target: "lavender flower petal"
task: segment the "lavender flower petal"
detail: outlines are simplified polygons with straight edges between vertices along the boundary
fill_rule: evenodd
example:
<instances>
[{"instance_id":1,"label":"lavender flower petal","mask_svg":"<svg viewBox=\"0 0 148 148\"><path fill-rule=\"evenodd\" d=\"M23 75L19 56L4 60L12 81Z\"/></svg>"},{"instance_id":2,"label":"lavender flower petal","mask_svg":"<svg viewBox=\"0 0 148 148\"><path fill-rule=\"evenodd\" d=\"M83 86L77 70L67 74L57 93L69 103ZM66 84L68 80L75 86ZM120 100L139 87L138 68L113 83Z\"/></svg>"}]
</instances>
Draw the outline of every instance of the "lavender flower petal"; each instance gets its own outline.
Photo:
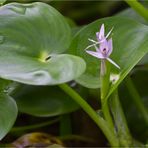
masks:
<instances>
[{"instance_id":1,"label":"lavender flower petal","mask_svg":"<svg viewBox=\"0 0 148 148\"><path fill-rule=\"evenodd\" d=\"M113 48L112 42L112 38L108 40L108 49L109 49L107 54L108 58L112 52Z\"/></svg>"},{"instance_id":2,"label":"lavender flower petal","mask_svg":"<svg viewBox=\"0 0 148 148\"><path fill-rule=\"evenodd\" d=\"M100 30L100 32L97 32L96 35L97 39L99 42L103 39L105 38L104 33L105 32L104 28L104 24L102 24Z\"/></svg>"},{"instance_id":3,"label":"lavender flower petal","mask_svg":"<svg viewBox=\"0 0 148 148\"><path fill-rule=\"evenodd\" d=\"M100 59L104 59L104 57L101 53L97 52L91 51L86 50L87 53L91 55Z\"/></svg>"},{"instance_id":4,"label":"lavender flower petal","mask_svg":"<svg viewBox=\"0 0 148 148\"><path fill-rule=\"evenodd\" d=\"M99 48L101 53L105 56L103 57L107 57L109 55L107 53L109 52L108 41L107 40L103 40L105 41L100 44L100 48Z\"/></svg>"},{"instance_id":5,"label":"lavender flower petal","mask_svg":"<svg viewBox=\"0 0 148 148\"><path fill-rule=\"evenodd\" d=\"M104 24L102 24L100 30L99 37L100 41L103 37L104 39L104 34L105 30L104 29Z\"/></svg>"}]
</instances>

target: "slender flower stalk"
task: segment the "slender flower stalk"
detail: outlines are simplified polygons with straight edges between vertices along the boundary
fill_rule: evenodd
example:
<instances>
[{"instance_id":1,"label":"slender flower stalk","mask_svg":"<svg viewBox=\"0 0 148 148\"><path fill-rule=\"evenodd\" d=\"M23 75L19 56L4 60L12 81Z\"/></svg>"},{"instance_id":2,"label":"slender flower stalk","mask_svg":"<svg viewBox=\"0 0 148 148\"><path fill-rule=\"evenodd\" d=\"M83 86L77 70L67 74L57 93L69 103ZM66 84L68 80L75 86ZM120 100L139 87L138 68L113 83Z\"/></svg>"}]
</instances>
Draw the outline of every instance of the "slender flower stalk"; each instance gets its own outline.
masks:
<instances>
[{"instance_id":1,"label":"slender flower stalk","mask_svg":"<svg viewBox=\"0 0 148 148\"><path fill-rule=\"evenodd\" d=\"M105 33L104 24L102 24L99 32L96 33L97 42L91 39L87 39L93 43L94 44L90 45L85 49L87 53L99 59L101 59L100 73L101 89L101 99L102 109L104 116L104 117L108 124L112 133L115 133L115 130L114 125L108 104L109 103L105 103L106 100L105 99L108 93L109 88L110 70L110 65L107 64L111 63L112 64L119 69L121 68L111 59L109 57L111 54L113 50L113 45L112 38L108 39L108 38L111 33L113 29L112 28L106 36L105 37ZM89 47L94 47L96 51L91 51L86 49L91 48ZM104 104L106 105L103 105Z\"/></svg>"}]
</instances>

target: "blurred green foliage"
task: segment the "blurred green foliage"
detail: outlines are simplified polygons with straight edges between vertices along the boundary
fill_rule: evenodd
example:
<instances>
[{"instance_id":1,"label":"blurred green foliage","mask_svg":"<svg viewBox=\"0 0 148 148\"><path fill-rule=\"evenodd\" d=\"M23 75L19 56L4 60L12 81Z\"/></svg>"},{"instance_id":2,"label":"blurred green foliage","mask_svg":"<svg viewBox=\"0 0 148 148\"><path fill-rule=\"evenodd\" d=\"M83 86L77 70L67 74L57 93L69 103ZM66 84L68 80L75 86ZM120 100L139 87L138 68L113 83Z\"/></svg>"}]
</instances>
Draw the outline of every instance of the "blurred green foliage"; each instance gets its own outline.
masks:
<instances>
[{"instance_id":1,"label":"blurred green foliage","mask_svg":"<svg viewBox=\"0 0 148 148\"><path fill-rule=\"evenodd\" d=\"M78 0L74 1L70 0L62 1L64 0L7 0L7 3L14 2L26 3L31 2L43 2L49 4L54 7L64 15L70 18L76 22L76 23L81 25L89 23L97 19L104 17L110 16L122 10L128 6L122 1L90 1Z\"/></svg>"}]
</instances>

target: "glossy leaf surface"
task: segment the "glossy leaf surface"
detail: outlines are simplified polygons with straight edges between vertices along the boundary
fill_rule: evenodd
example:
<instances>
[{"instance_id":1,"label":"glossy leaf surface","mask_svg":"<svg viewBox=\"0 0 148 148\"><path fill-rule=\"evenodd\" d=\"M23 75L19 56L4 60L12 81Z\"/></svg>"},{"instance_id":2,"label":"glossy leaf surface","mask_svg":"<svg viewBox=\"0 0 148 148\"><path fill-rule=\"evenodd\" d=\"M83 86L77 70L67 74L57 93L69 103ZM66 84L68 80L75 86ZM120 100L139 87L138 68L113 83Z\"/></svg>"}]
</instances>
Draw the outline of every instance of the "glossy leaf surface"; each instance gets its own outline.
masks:
<instances>
[{"instance_id":1,"label":"glossy leaf surface","mask_svg":"<svg viewBox=\"0 0 148 148\"><path fill-rule=\"evenodd\" d=\"M3 94L0 94L0 140L7 134L13 125L16 119L17 115L17 107L15 102L12 98L7 95Z\"/></svg>"},{"instance_id":2,"label":"glossy leaf surface","mask_svg":"<svg viewBox=\"0 0 148 148\"><path fill-rule=\"evenodd\" d=\"M87 68L85 73L79 78L78 77L77 82L85 86L85 87L94 88L99 88L100 86L100 82L99 78L100 72L100 60L87 54L84 49L89 45L92 44L88 41L88 37L89 38L96 40L96 38L95 34L99 31L101 24L105 23L106 31L106 35L112 27L114 27L112 35L111 34L113 41L113 51L110 57L110 58L118 64L121 68L120 70L119 70L111 64L111 83L109 92L107 98L125 77L144 55L147 53L148 49L148 27L144 25L130 19L119 17L111 17L109 18L101 19L94 22L88 25L81 30L77 34L73 40L69 52L75 55L82 56L80 57L84 58L87 64ZM96 50L93 48L89 49L92 50Z\"/></svg>"},{"instance_id":3,"label":"glossy leaf surface","mask_svg":"<svg viewBox=\"0 0 148 148\"><path fill-rule=\"evenodd\" d=\"M144 24L147 24L147 21L141 16L132 9L133 8L130 8L126 9L116 14L116 16L120 16L133 19L134 20L135 20Z\"/></svg>"},{"instance_id":4,"label":"glossy leaf surface","mask_svg":"<svg viewBox=\"0 0 148 148\"><path fill-rule=\"evenodd\" d=\"M131 8L129 8L127 9L122 11L115 16L120 16L128 18L130 18L139 22L147 25L148 23L144 18L137 13ZM146 54L139 62L137 65L143 65L148 63L148 54Z\"/></svg>"},{"instance_id":5,"label":"glossy leaf surface","mask_svg":"<svg viewBox=\"0 0 148 148\"><path fill-rule=\"evenodd\" d=\"M57 86L28 86L24 85L26 86L21 87L13 97L14 97L18 106L19 111L30 114L36 116L54 116L59 115L70 112L75 111L79 106Z\"/></svg>"},{"instance_id":6,"label":"glossy leaf surface","mask_svg":"<svg viewBox=\"0 0 148 148\"><path fill-rule=\"evenodd\" d=\"M61 83L66 82L78 77L85 69L85 65L84 61L80 58L75 56L65 54L61 54L68 48L71 40L71 32L69 27L64 17L60 13L50 6L43 3L38 2L34 3L28 4L23 4L13 3L0 7L0 56L0 77L24 83L36 85L52 85Z\"/></svg>"}]
</instances>

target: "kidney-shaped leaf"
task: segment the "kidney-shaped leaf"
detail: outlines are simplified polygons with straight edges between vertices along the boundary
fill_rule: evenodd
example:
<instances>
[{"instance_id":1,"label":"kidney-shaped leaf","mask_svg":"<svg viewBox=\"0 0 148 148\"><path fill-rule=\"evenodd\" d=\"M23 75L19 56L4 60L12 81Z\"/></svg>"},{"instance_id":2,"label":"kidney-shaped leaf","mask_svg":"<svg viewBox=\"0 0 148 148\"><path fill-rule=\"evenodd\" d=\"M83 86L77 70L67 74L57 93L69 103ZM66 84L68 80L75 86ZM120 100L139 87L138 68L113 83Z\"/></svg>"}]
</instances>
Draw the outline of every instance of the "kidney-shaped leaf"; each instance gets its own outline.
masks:
<instances>
[{"instance_id":1,"label":"kidney-shaped leaf","mask_svg":"<svg viewBox=\"0 0 148 148\"><path fill-rule=\"evenodd\" d=\"M65 54L61 55L69 46L71 39L71 32L69 27L64 17L60 13L50 6L43 3L38 2L34 3L28 4L23 4L13 3L0 7L0 70L0 77L24 83L38 85L51 85L66 82L75 78L79 76L85 69L85 65L84 61L80 58L75 56Z\"/></svg>"},{"instance_id":2,"label":"kidney-shaped leaf","mask_svg":"<svg viewBox=\"0 0 148 148\"><path fill-rule=\"evenodd\" d=\"M85 86L85 87L94 88L99 88L100 86L99 75L100 64L100 60L87 54L84 49L85 49L88 45L93 44L88 41L88 37L89 38L96 40L96 32L98 32L100 28L101 24L105 23L105 28L107 33L112 27L114 27L112 35L113 43L113 51L110 58L118 64L121 68L120 70L115 67L116 66L111 65L111 80L112 80L110 89L109 94L114 90L130 71L145 54L147 53L148 49L148 27L144 25L132 20L127 18L117 17L111 17L109 18L101 19L94 22L90 24L81 30L77 34L73 40L71 45L70 48L70 53L80 56L85 59L85 60L87 64L87 68L84 74L80 76L81 77L77 79L77 82ZM93 48L89 50L94 50Z\"/></svg>"},{"instance_id":3,"label":"kidney-shaped leaf","mask_svg":"<svg viewBox=\"0 0 148 148\"><path fill-rule=\"evenodd\" d=\"M7 95L3 94L0 94L0 140L7 134L13 125L16 119L17 115L17 107L15 102L12 98Z\"/></svg>"},{"instance_id":4,"label":"kidney-shaped leaf","mask_svg":"<svg viewBox=\"0 0 148 148\"><path fill-rule=\"evenodd\" d=\"M77 109L78 109L79 106L67 95L58 87L56 86L30 86L27 85L20 87L16 94L12 95L15 99L18 106L19 111L30 114L36 116L53 116L60 115L66 113L71 112Z\"/></svg>"}]
</instances>

